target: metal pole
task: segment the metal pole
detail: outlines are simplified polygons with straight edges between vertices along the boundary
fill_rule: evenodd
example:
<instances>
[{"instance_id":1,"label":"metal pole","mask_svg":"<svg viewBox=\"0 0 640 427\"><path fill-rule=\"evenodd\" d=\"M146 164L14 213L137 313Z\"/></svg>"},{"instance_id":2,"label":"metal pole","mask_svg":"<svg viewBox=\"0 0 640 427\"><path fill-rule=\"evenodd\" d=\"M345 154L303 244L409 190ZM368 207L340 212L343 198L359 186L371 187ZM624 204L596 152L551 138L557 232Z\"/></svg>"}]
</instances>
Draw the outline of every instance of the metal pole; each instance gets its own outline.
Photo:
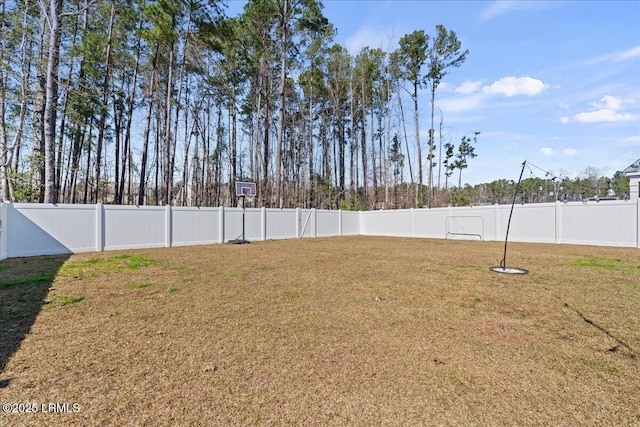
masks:
<instances>
[{"instance_id":1,"label":"metal pole","mask_svg":"<svg viewBox=\"0 0 640 427\"><path fill-rule=\"evenodd\" d=\"M243 244L246 240L245 239L245 196L243 195L241 196L242 200L242 242Z\"/></svg>"},{"instance_id":2,"label":"metal pole","mask_svg":"<svg viewBox=\"0 0 640 427\"><path fill-rule=\"evenodd\" d=\"M500 265L502 268L506 268L507 245L510 225L514 207L519 190L520 183L521 181L526 164L526 159L522 165L522 169L520 175L515 191L508 222L505 239L504 252L503 258Z\"/></svg>"}]
</instances>

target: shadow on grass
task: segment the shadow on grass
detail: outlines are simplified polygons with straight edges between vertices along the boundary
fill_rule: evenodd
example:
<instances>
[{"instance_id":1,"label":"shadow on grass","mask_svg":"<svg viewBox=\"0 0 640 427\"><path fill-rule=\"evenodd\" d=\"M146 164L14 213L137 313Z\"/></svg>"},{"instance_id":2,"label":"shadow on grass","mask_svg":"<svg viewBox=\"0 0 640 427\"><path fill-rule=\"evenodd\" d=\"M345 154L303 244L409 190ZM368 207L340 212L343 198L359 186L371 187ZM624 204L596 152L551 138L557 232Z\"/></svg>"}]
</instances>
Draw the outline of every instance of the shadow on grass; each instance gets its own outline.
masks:
<instances>
[{"instance_id":1,"label":"shadow on grass","mask_svg":"<svg viewBox=\"0 0 640 427\"><path fill-rule=\"evenodd\" d=\"M2 374L9 360L18 349L34 323L44 304L48 293L53 282L61 267L69 257L69 255L62 255L58 256L44 256L40 257L8 259L0 262L0 374ZM11 378L0 378L0 389L4 388L9 385Z\"/></svg>"}]
</instances>

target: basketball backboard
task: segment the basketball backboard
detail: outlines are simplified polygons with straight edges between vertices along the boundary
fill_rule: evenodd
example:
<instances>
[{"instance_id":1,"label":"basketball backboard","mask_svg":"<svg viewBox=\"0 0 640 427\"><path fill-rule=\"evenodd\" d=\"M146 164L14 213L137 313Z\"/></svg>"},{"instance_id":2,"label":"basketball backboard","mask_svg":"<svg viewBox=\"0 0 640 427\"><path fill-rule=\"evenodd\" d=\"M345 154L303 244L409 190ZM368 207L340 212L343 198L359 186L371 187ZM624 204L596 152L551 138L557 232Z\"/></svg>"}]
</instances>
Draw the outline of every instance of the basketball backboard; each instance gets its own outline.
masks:
<instances>
[{"instance_id":1,"label":"basketball backboard","mask_svg":"<svg viewBox=\"0 0 640 427\"><path fill-rule=\"evenodd\" d=\"M235 191L237 197L256 197L256 184L253 182L247 182L237 181L235 184Z\"/></svg>"}]
</instances>

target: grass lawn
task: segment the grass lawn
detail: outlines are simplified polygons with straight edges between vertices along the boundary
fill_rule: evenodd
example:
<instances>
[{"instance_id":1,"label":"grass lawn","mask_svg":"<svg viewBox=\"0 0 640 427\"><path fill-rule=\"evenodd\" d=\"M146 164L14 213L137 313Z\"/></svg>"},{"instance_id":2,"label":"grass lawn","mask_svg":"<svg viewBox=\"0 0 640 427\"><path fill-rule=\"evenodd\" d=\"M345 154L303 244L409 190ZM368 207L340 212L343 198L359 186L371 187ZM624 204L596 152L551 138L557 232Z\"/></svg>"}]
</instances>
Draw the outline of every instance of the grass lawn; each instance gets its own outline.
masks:
<instances>
[{"instance_id":1,"label":"grass lawn","mask_svg":"<svg viewBox=\"0 0 640 427\"><path fill-rule=\"evenodd\" d=\"M0 413L0 425L168 425L416 426L421 425L640 425L640 249L509 243L508 265L529 269L529 275L501 275L488 270L502 260L502 242L355 237L257 242L247 245L217 245L4 260L0 266L0 403L25 403L38 413Z\"/></svg>"}]
</instances>

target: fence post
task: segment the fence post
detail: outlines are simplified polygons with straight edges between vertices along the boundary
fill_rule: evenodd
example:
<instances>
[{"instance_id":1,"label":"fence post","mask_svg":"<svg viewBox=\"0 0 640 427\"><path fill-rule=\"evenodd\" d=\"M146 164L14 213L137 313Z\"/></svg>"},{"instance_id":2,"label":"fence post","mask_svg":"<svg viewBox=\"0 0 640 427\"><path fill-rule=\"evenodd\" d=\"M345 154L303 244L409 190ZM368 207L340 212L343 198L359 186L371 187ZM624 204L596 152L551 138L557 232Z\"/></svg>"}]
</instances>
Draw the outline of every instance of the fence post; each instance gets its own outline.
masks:
<instances>
[{"instance_id":1,"label":"fence post","mask_svg":"<svg viewBox=\"0 0 640 427\"><path fill-rule=\"evenodd\" d=\"M639 248L640 250L640 198L636 200L637 204L636 216L636 220L637 226L636 224L636 229L637 237L636 235L637 248Z\"/></svg>"},{"instance_id":2,"label":"fence post","mask_svg":"<svg viewBox=\"0 0 640 427\"><path fill-rule=\"evenodd\" d=\"M218 211L219 216L218 221L218 223L219 243L224 243L224 221L225 211L223 206L219 206Z\"/></svg>"},{"instance_id":3,"label":"fence post","mask_svg":"<svg viewBox=\"0 0 640 427\"><path fill-rule=\"evenodd\" d=\"M500 241L499 231L500 223L500 215L499 204L495 202L494 207L494 241Z\"/></svg>"},{"instance_id":4,"label":"fence post","mask_svg":"<svg viewBox=\"0 0 640 427\"><path fill-rule=\"evenodd\" d=\"M342 211L340 208L338 211L338 236L342 236L343 232L342 217Z\"/></svg>"},{"instance_id":5,"label":"fence post","mask_svg":"<svg viewBox=\"0 0 640 427\"><path fill-rule=\"evenodd\" d=\"M266 241L267 231L267 212L266 207L262 207L261 210L261 218L262 222L261 227L261 237L263 241Z\"/></svg>"},{"instance_id":6,"label":"fence post","mask_svg":"<svg viewBox=\"0 0 640 427\"><path fill-rule=\"evenodd\" d=\"M96 241L95 242L95 246L96 252L104 252L104 234L105 236L104 229L104 208L102 203L97 203L95 206L96 210L95 237Z\"/></svg>"},{"instance_id":7,"label":"fence post","mask_svg":"<svg viewBox=\"0 0 640 427\"><path fill-rule=\"evenodd\" d=\"M313 218L314 223L313 224L312 237L315 238L317 237L317 212L316 208L312 208Z\"/></svg>"},{"instance_id":8,"label":"fence post","mask_svg":"<svg viewBox=\"0 0 640 427\"><path fill-rule=\"evenodd\" d=\"M3 201L0 205L0 260L8 258L8 247L9 221L9 214L11 206L9 202Z\"/></svg>"},{"instance_id":9,"label":"fence post","mask_svg":"<svg viewBox=\"0 0 640 427\"><path fill-rule=\"evenodd\" d=\"M411 220L412 224L411 233L411 237L415 238L416 237L415 222L415 211L413 207L411 209L410 207L411 215Z\"/></svg>"},{"instance_id":10,"label":"fence post","mask_svg":"<svg viewBox=\"0 0 640 427\"><path fill-rule=\"evenodd\" d=\"M296 238L301 238L300 232L301 224L300 225L301 219L301 212L300 208L296 208Z\"/></svg>"},{"instance_id":11,"label":"fence post","mask_svg":"<svg viewBox=\"0 0 640 427\"><path fill-rule=\"evenodd\" d=\"M554 240L556 244L562 243L561 242L561 206L560 201L556 200L555 203L555 236Z\"/></svg>"},{"instance_id":12,"label":"fence post","mask_svg":"<svg viewBox=\"0 0 640 427\"><path fill-rule=\"evenodd\" d=\"M165 207L165 247L171 247L172 245L171 232L172 234L172 209L171 204L167 204Z\"/></svg>"}]
</instances>

